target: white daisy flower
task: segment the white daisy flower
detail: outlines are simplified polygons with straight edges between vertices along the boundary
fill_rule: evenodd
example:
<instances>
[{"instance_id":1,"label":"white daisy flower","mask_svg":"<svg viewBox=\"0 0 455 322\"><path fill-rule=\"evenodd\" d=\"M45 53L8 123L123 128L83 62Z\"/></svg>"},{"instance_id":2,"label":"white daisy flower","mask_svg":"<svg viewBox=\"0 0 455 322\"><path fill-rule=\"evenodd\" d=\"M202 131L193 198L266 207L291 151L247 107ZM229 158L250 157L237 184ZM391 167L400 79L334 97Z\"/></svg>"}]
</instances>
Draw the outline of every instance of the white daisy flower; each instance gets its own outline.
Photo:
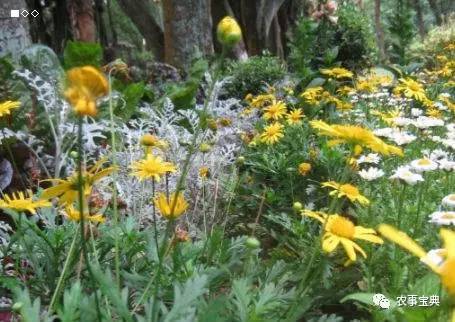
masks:
<instances>
[{"instance_id":1,"label":"white daisy flower","mask_svg":"<svg viewBox=\"0 0 455 322\"><path fill-rule=\"evenodd\" d=\"M415 160L410 163L411 167L416 171L420 173L429 171L433 171L437 169L438 167L438 163L427 158L423 158L421 159Z\"/></svg>"},{"instance_id":2,"label":"white daisy flower","mask_svg":"<svg viewBox=\"0 0 455 322\"><path fill-rule=\"evenodd\" d=\"M390 139L396 143L396 144L401 146L402 145L408 144L416 140L417 138L415 135L409 134L405 132L396 132L395 134L390 137Z\"/></svg>"},{"instance_id":3,"label":"white daisy flower","mask_svg":"<svg viewBox=\"0 0 455 322\"><path fill-rule=\"evenodd\" d=\"M446 206L450 208L455 208L455 194L450 194L448 195L442 199L442 205Z\"/></svg>"},{"instance_id":4,"label":"white daisy flower","mask_svg":"<svg viewBox=\"0 0 455 322\"><path fill-rule=\"evenodd\" d=\"M455 211L436 211L430 215L430 219L429 222L434 223L438 225L455 225Z\"/></svg>"},{"instance_id":5,"label":"white daisy flower","mask_svg":"<svg viewBox=\"0 0 455 322\"><path fill-rule=\"evenodd\" d=\"M444 121L440 119L431 117L423 116L419 116L413 123L414 126L420 129L424 129L432 127L440 126L444 126Z\"/></svg>"},{"instance_id":6,"label":"white daisy flower","mask_svg":"<svg viewBox=\"0 0 455 322\"><path fill-rule=\"evenodd\" d=\"M447 159L448 155L448 152L445 151L440 149L435 149L437 150L434 150L430 153L429 158L434 161L438 161L443 159Z\"/></svg>"},{"instance_id":7,"label":"white daisy flower","mask_svg":"<svg viewBox=\"0 0 455 322\"><path fill-rule=\"evenodd\" d=\"M423 113L424 112L420 109L416 108L412 108L411 111L411 115L415 117L421 116Z\"/></svg>"},{"instance_id":8,"label":"white daisy flower","mask_svg":"<svg viewBox=\"0 0 455 322\"><path fill-rule=\"evenodd\" d=\"M381 161L381 157L376 153L370 153L367 155L363 155L358 158L357 163L358 164L366 163L377 164Z\"/></svg>"},{"instance_id":9,"label":"white daisy flower","mask_svg":"<svg viewBox=\"0 0 455 322\"><path fill-rule=\"evenodd\" d=\"M389 128L384 128L376 129L372 132L377 136L384 137L389 137L393 135L394 131L392 128L388 127Z\"/></svg>"},{"instance_id":10,"label":"white daisy flower","mask_svg":"<svg viewBox=\"0 0 455 322\"><path fill-rule=\"evenodd\" d=\"M363 179L367 181L372 181L377 179L381 177L385 174L383 170L373 167L371 167L366 170L362 170L358 172L359 176Z\"/></svg>"},{"instance_id":11,"label":"white daisy flower","mask_svg":"<svg viewBox=\"0 0 455 322\"><path fill-rule=\"evenodd\" d=\"M413 120L409 118L403 117L396 117L393 119L393 123L397 126L401 126L402 127L407 126L413 123Z\"/></svg>"},{"instance_id":12,"label":"white daisy flower","mask_svg":"<svg viewBox=\"0 0 455 322\"><path fill-rule=\"evenodd\" d=\"M439 169L447 171L455 171L455 161L453 161L446 159L441 159L443 160L438 160L439 165Z\"/></svg>"},{"instance_id":13,"label":"white daisy flower","mask_svg":"<svg viewBox=\"0 0 455 322\"><path fill-rule=\"evenodd\" d=\"M393 175L389 177L389 179L394 180L399 180L411 185L415 185L419 182L423 182L424 178L419 174L414 173L410 171L408 166L402 166L395 170L395 171Z\"/></svg>"}]
</instances>

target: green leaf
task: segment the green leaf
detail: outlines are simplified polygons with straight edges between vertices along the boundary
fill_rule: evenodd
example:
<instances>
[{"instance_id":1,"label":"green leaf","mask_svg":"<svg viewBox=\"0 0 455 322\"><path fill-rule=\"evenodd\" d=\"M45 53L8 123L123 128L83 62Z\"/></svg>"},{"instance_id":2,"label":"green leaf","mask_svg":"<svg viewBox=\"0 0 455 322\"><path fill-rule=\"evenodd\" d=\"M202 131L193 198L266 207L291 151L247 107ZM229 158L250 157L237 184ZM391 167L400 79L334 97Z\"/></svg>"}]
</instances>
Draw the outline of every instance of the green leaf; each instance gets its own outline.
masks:
<instances>
[{"instance_id":1,"label":"green leaf","mask_svg":"<svg viewBox=\"0 0 455 322\"><path fill-rule=\"evenodd\" d=\"M62 308L58 310L58 315L62 322L74 322L80 320L80 316L79 307L82 296L81 289L80 281L76 281L71 287L71 289L65 291L64 295L63 306Z\"/></svg>"},{"instance_id":2,"label":"green leaf","mask_svg":"<svg viewBox=\"0 0 455 322\"><path fill-rule=\"evenodd\" d=\"M354 293L346 296L342 299L341 299L340 303L344 303L344 302L352 300L355 301L360 302L367 305L376 307L376 306L373 301L373 297L376 293L365 293L361 292L363 293ZM395 300L389 298L390 302L390 309L394 309L397 305Z\"/></svg>"},{"instance_id":3,"label":"green leaf","mask_svg":"<svg viewBox=\"0 0 455 322\"><path fill-rule=\"evenodd\" d=\"M133 320L128 307L127 302L124 296L117 286L114 280L110 271L108 270L104 273L99 266L92 263L92 268L93 274L95 278L99 284L101 292L106 295L106 296L112 304L112 308L122 317L124 321L128 321L132 322Z\"/></svg>"},{"instance_id":4,"label":"green leaf","mask_svg":"<svg viewBox=\"0 0 455 322\"><path fill-rule=\"evenodd\" d=\"M69 41L64 50L64 65L66 69L68 69L79 66L90 65L98 67L101 65L102 59L102 47L98 44L88 43L73 41Z\"/></svg>"},{"instance_id":5,"label":"green leaf","mask_svg":"<svg viewBox=\"0 0 455 322\"><path fill-rule=\"evenodd\" d=\"M196 307L195 302L207 291L206 286L208 280L206 275L202 275L200 276L196 276L186 281L184 285L180 286L176 285L174 288L174 303L171 310L166 315L164 322L181 321L194 321L195 316L196 312Z\"/></svg>"},{"instance_id":6,"label":"green leaf","mask_svg":"<svg viewBox=\"0 0 455 322\"><path fill-rule=\"evenodd\" d=\"M145 93L145 86L144 82L129 84L123 91L123 97L125 101L125 104L122 109L118 109L116 114L125 120L129 120L137 109L139 103Z\"/></svg>"}]
</instances>

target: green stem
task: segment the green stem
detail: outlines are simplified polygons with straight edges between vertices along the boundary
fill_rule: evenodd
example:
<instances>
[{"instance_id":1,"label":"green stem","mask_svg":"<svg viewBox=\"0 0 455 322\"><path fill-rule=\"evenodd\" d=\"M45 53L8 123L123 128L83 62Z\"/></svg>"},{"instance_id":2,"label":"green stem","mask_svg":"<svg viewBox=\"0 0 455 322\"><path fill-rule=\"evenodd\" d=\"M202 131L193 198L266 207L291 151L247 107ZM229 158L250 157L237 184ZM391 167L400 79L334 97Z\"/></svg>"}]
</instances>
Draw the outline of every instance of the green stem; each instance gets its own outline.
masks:
<instances>
[{"instance_id":1,"label":"green stem","mask_svg":"<svg viewBox=\"0 0 455 322\"><path fill-rule=\"evenodd\" d=\"M110 122L111 142L111 146L112 151L111 156L111 161L113 166L115 170L112 175L113 179L112 200L113 216L115 229L117 229L119 225L118 200L117 190L115 185L117 181L117 164L116 153L117 155L116 147L115 126L112 96L111 83L112 85L111 74L112 70L108 73L109 91L109 102ZM115 233L115 272L116 282L120 290L120 262L119 249L120 251L118 233Z\"/></svg>"},{"instance_id":2,"label":"green stem","mask_svg":"<svg viewBox=\"0 0 455 322\"><path fill-rule=\"evenodd\" d=\"M398 200L398 204L397 221L397 226L399 230L401 228L402 220L402 215L404 199L405 194L407 186L407 184L405 183L403 183L403 187L399 196Z\"/></svg>"},{"instance_id":3,"label":"green stem","mask_svg":"<svg viewBox=\"0 0 455 322\"><path fill-rule=\"evenodd\" d=\"M78 192L79 202L80 224L80 229L82 250L84 259L85 260L94 292L97 314L98 321L101 322L101 314L99 305L99 301L94 276L89 260L87 247L85 239L85 229L84 206L84 182L82 165L83 161L83 142L82 144L83 132L82 134L83 120L81 116L78 119L78 156L77 160L78 178Z\"/></svg>"},{"instance_id":4,"label":"green stem","mask_svg":"<svg viewBox=\"0 0 455 322\"><path fill-rule=\"evenodd\" d=\"M422 203L424 197L426 193L427 187L427 181L431 180L429 179L431 178L426 178L424 182L422 184L420 188L418 199L416 214L416 228L415 230L417 235L420 230L422 223L422 217L420 213L421 213Z\"/></svg>"},{"instance_id":5,"label":"green stem","mask_svg":"<svg viewBox=\"0 0 455 322\"><path fill-rule=\"evenodd\" d=\"M76 227L76 231L74 232L74 236L71 243L70 248L63 267L63 270L60 276L53 294L49 307L49 311L51 312L57 299L58 298L60 293L64 286L64 283L67 272L69 268L69 265L74 255L76 248L76 243L78 235L78 227Z\"/></svg>"}]
</instances>

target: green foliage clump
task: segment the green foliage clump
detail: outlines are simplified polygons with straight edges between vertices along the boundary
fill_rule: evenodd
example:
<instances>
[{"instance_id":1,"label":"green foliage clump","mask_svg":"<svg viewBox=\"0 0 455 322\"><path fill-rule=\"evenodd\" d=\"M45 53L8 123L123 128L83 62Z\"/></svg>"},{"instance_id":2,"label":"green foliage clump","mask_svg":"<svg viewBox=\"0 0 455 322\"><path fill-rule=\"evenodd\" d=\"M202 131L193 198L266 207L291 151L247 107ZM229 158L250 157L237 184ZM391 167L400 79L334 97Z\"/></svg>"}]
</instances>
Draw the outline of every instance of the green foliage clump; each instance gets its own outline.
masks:
<instances>
[{"instance_id":1,"label":"green foliage clump","mask_svg":"<svg viewBox=\"0 0 455 322\"><path fill-rule=\"evenodd\" d=\"M419 38L410 45L410 57L422 58L427 61L432 61L438 55L442 55L447 54L447 45L455 43L455 15L448 18L446 23L440 26L435 27L429 31L423 42L421 42Z\"/></svg>"},{"instance_id":2,"label":"green foliage clump","mask_svg":"<svg viewBox=\"0 0 455 322\"><path fill-rule=\"evenodd\" d=\"M390 54L392 62L395 62L404 65L408 63L407 51L411 43L415 33L412 12L409 5L402 0L396 1L396 7L392 14L388 15L388 22L389 26L388 28L391 38L391 43L390 45L391 49Z\"/></svg>"},{"instance_id":3,"label":"green foliage clump","mask_svg":"<svg viewBox=\"0 0 455 322\"><path fill-rule=\"evenodd\" d=\"M374 35L366 15L355 6L350 4L345 4L337 11L338 19L336 24L331 23L327 19L323 19L316 21L306 17L300 19L295 28L290 43L290 52L289 59L292 67L302 78L307 78L313 75L311 71L321 67L333 64L337 60L347 67L360 66L365 65L374 52L375 44Z\"/></svg>"},{"instance_id":4,"label":"green foliage clump","mask_svg":"<svg viewBox=\"0 0 455 322\"><path fill-rule=\"evenodd\" d=\"M260 93L264 87L264 85L272 84L284 78L286 69L283 63L276 57L266 55L262 56L254 56L243 62L235 62L229 67L228 76L232 77L230 83L226 85L226 96L229 97L243 98L250 93L254 95Z\"/></svg>"},{"instance_id":5,"label":"green foliage clump","mask_svg":"<svg viewBox=\"0 0 455 322\"><path fill-rule=\"evenodd\" d=\"M374 34L369 21L368 17L355 6L351 4L342 6L338 12L339 17L338 21L336 37L337 43L339 47L337 58L337 60L343 62L346 66L351 67L357 64L366 63L375 51L375 41Z\"/></svg>"},{"instance_id":6,"label":"green foliage clump","mask_svg":"<svg viewBox=\"0 0 455 322\"><path fill-rule=\"evenodd\" d=\"M64 57L65 67L69 69L69 68L87 65L100 66L102 61L102 49L99 44L83 43L84 42L69 41L64 50Z\"/></svg>"}]
</instances>

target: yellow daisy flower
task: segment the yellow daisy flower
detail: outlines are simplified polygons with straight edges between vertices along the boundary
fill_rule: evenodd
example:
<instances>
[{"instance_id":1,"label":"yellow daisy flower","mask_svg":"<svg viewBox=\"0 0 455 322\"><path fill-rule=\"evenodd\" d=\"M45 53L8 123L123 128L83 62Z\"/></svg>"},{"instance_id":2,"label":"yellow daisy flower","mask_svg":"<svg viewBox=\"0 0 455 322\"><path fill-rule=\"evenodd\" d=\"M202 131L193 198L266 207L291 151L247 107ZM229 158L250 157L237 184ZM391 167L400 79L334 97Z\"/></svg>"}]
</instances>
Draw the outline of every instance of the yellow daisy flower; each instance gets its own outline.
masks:
<instances>
[{"instance_id":1,"label":"yellow daisy flower","mask_svg":"<svg viewBox=\"0 0 455 322\"><path fill-rule=\"evenodd\" d=\"M288 124L300 124L301 122L301 120L304 116L301 108L297 108L289 112L286 116Z\"/></svg>"},{"instance_id":2,"label":"yellow daisy flower","mask_svg":"<svg viewBox=\"0 0 455 322\"><path fill-rule=\"evenodd\" d=\"M347 78L351 78L353 77L353 73L350 71L344 68L336 67L329 69L320 69L321 74L322 74L329 77L338 79Z\"/></svg>"},{"instance_id":3,"label":"yellow daisy flower","mask_svg":"<svg viewBox=\"0 0 455 322\"><path fill-rule=\"evenodd\" d=\"M371 202L359 192L358 188L350 184L341 184L334 181L330 181L321 183L322 187L334 188L335 189L328 194L334 196L338 198L346 197L352 202L358 202L363 205L367 205Z\"/></svg>"},{"instance_id":4,"label":"yellow daisy flower","mask_svg":"<svg viewBox=\"0 0 455 322\"><path fill-rule=\"evenodd\" d=\"M70 220L79 222L81 219L80 211L75 209L72 205L65 207L65 213L66 217ZM83 218L86 220L97 223L103 223L106 219L100 214L91 215L84 211Z\"/></svg>"},{"instance_id":5,"label":"yellow daisy flower","mask_svg":"<svg viewBox=\"0 0 455 322\"><path fill-rule=\"evenodd\" d=\"M152 155L154 154L149 153L146 157L146 159L134 162L131 167L133 171L132 175L133 175L139 178L139 180L150 179L154 179L159 182L161 176L168 172L176 172L176 168L174 164L164 161L161 157Z\"/></svg>"},{"instance_id":6,"label":"yellow daisy flower","mask_svg":"<svg viewBox=\"0 0 455 322\"><path fill-rule=\"evenodd\" d=\"M271 105L265 108L263 117L267 120L278 120L283 117L286 113L287 109L285 103L281 101L279 101L273 100Z\"/></svg>"},{"instance_id":7,"label":"yellow daisy flower","mask_svg":"<svg viewBox=\"0 0 455 322\"><path fill-rule=\"evenodd\" d=\"M275 99L275 95L271 94L261 94L254 97L250 96L248 96L252 94L249 94L245 99L250 105L253 109L254 108L260 109L267 105L271 104Z\"/></svg>"},{"instance_id":8,"label":"yellow daisy flower","mask_svg":"<svg viewBox=\"0 0 455 322\"><path fill-rule=\"evenodd\" d=\"M263 132L260 135L260 139L261 141L266 143L267 144L274 144L278 142L283 136L284 138L283 129L283 125L277 122L275 122L265 127Z\"/></svg>"},{"instance_id":9,"label":"yellow daisy flower","mask_svg":"<svg viewBox=\"0 0 455 322\"><path fill-rule=\"evenodd\" d=\"M0 117L2 117L6 115L10 115L12 110L20 106L20 102L18 101L6 101L2 103L0 103Z\"/></svg>"},{"instance_id":10,"label":"yellow daisy flower","mask_svg":"<svg viewBox=\"0 0 455 322\"><path fill-rule=\"evenodd\" d=\"M150 147L154 147L162 149L166 149L168 146L168 145L165 141L161 140L157 137L156 136L149 133L146 133L141 137L140 142L143 146Z\"/></svg>"},{"instance_id":11,"label":"yellow daisy flower","mask_svg":"<svg viewBox=\"0 0 455 322\"><path fill-rule=\"evenodd\" d=\"M68 86L64 94L69 103L73 106L74 111L79 115L83 116L84 115L95 116L97 112L96 105L96 100L108 94L109 86L106 77L98 70L94 67L90 66L84 66L82 67L76 67L69 70L66 75L68 83Z\"/></svg>"},{"instance_id":12,"label":"yellow daisy flower","mask_svg":"<svg viewBox=\"0 0 455 322\"><path fill-rule=\"evenodd\" d=\"M0 200L0 208L7 209L19 212L23 212L27 211L32 214L36 214L36 209L44 207L50 207L51 203L46 200L33 200L32 193L30 190L25 193L21 191L17 193L12 193L11 196L5 194L3 199Z\"/></svg>"},{"instance_id":13,"label":"yellow daisy flower","mask_svg":"<svg viewBox=\"0 0 455 322\"><path fill-rule=\"evenodd\" d=\"M210 175L210 171L208 167L204 166L199 169L199 176L204 179L208 178Z\"/></svg>"},{"instance_id":14,"label":"yellow daisy flower","mask_svg":"<svg viewBox=\"0 0 455 322\"><path fill-rule=\"evenodd\" d=\"M300 94L300 98L301 97L310 104L313 105L319 103L322 98L322 93L323 95L324 89L320 86L316 86L318 87L313 87L307 88L304 92Z\"/></svg>"},{"instance_id":15,"label":"yellow daisy flower","mask_svg":"<svg viewBox=\"0 0 455 322\"><path fill-rule=\"evenodd\" d=\"M175 193L171 194L169 200L165 193L160 193L155 197L154 202L155 206L157 207L163 217L167 219L175 219L181 216L185 212L188 207L188 204L183 195L183 193L179 193L177 197Z\"/></svg>"},{"instance_id":16,"label":"yellow daisy flower","mask_svg":"<svg viewBox=\"0 0 455 322\"><path fill-rule=\"evenodd\" d=\"M322 121L316 120L309 122L311 126L318 131L320 135L331 137L333 139L328 141L329 146L333 146L344 143L350 144L354 147L359 146L367 147L373 151L385 155L395 154L396 155L402 156L403 154L402 150L398 147L387 144L377 137L370 131L360 126L342 125L330 125Z\"/></svg>"},{"instance_id":17,"label":"yellow daisy flower","mask_svg":"<svg viewBox=\"0 0 455 322\"><path fill-rule=\"evenodd\" d=\"M45 181L50 181L57 184L55 186L45 189L42 194L42 199L51 199L59 196L59 205L66 204L71 204L78 200L78 175L76 171L71 176L64 180L62 179L54 179L42 180ZM114 167L109 167L102 169L102 165L106 162L105 158L98 160L88 171L83 171L82 175L84 186L83 188L84 196L90 195L94 183L107 176L112 173L115 169Z\"/></svg>"},{"instance_id":18,"label":"yellow daisy flower","mask_svg":"<svg viewBox=\"0 0 455 322\"><path fill-rule=\"evenodd\" d=\"M362 240L378 244L382 244L383 240L379 237L374 229L357 226L349 219L343 216L336 214L330 214L332 215L317 211L304 210L301 214L317 220L323 224L325 233L322 238L322 248L325 253L333 253L341 243L350 261L354 263L357 259L357 251L366 259L367 255L363 249L354 240Z\"/></svg>"},{"instance_id":19,"label":"yellow daisy flower","mask_svg":"<svg viewBox=\"0 0 455 322\"><path fill-rule=\"evenodd\" d=\"M395 93L403 93L406 97L415 99L423 102L427 100L427 97L424 90L423 85L410 78L406 78L404 79L402 78L398 80L400 82L394 89Z\"/></svg>"}]
</instances>

